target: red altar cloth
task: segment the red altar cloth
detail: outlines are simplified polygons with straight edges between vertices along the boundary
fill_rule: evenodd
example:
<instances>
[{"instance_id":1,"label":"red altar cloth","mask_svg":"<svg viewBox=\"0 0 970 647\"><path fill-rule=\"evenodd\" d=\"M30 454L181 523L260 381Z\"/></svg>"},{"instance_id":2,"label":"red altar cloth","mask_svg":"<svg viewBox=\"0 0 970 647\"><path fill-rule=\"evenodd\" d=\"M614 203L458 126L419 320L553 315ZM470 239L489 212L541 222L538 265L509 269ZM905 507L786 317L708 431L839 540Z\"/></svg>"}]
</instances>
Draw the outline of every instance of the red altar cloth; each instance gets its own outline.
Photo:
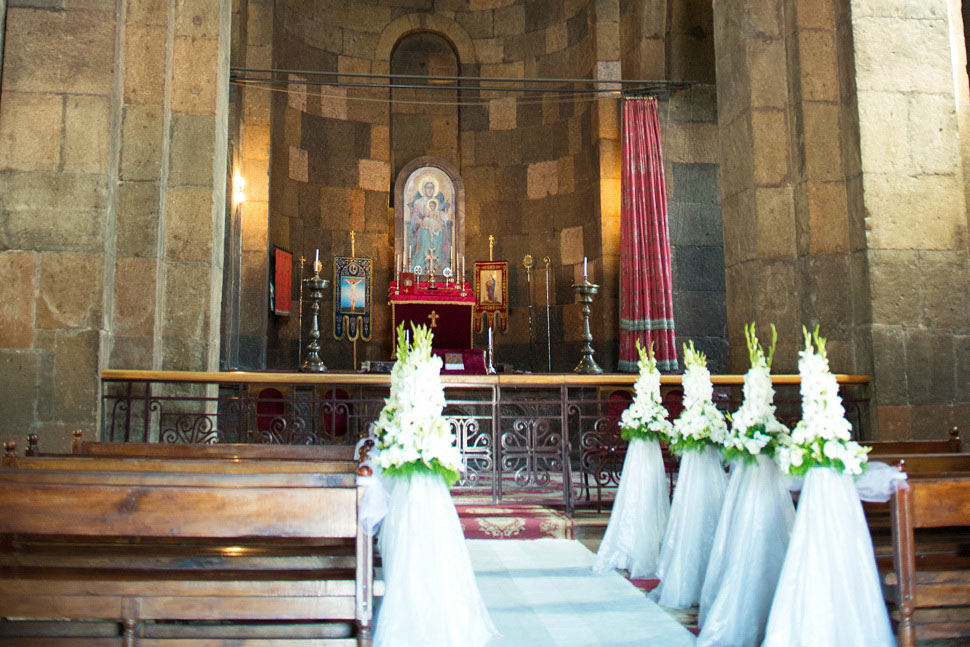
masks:
<instances>
[{"instance_id":1,"label":"red altar cloth","mask_svg":"<svg viewBox=\"0 0 970 647\"><path fill-rule=\"evenodd\" d=\"M411 322L430 326L434 335L432 348L462 350L472 348L472 317L475 301L470 284L465 284L465 296L461 295L461 286L454 284L446 289L441 282L432 290L427 282L418 283L413 286L410 294L397 294L397 284L392 280L389 290L388 300L392 310L392 319L395 332L400 322ZM396 338L393 345L396 349Z\"/></svg>"}]
</instances>

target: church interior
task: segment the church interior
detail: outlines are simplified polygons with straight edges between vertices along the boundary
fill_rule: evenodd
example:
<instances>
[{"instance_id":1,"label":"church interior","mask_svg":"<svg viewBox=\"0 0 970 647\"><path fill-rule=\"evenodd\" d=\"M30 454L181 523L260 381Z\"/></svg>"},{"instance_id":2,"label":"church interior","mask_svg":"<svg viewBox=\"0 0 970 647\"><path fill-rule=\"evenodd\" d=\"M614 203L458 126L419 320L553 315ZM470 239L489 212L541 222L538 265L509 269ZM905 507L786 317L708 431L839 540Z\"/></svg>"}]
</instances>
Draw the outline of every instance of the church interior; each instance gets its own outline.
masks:
<instances>
[{"instance_id":1,"label":"church interior","mask_svg":"<svg viewBox=\"0 0 970 647\"><path fill-rule=\"evenodd\" d=\"M395 329L409 307L456 351L484 350L482 372L498 370L485 401L468 419L503 421L502 378L526 392L533 377L563 400L549 420L609 418L607 404L569 405L573 396L600 383L569 381L579 358L596 361L611 384L632 385L637 365L624 355L625 197L624 104L648 99L658 115L672 344L677 355L664 378L681 374L688 341L705 354L711 374L738 388L749 363L745 324L778 327L773 373L796 378L804 328L822 330L832 370L862 404L852 410L856 438L870 442L947 442L961 457L970 436L970 90L965 0L0 0L0 441L43 453L70 453L83 439L159 441L158 398L185 398L209 407L201 439L226 420L220 397L264 378L285 401L308 384L330 420L314 423L333 437L335 424L362 430L387 387L361 367L389 367L399 348ZM125 372L166 372L168 382L134 406ZM586 433L557 443L567 514L591 489L569 493L569 455ZM144 416L144 436L129 437L132 417ZM501 502L500 485L491 483L491 502ZM584 304L583 281L598 287ZM113 425L128 415L123 440Z\"/></svg>"}]
</instances>

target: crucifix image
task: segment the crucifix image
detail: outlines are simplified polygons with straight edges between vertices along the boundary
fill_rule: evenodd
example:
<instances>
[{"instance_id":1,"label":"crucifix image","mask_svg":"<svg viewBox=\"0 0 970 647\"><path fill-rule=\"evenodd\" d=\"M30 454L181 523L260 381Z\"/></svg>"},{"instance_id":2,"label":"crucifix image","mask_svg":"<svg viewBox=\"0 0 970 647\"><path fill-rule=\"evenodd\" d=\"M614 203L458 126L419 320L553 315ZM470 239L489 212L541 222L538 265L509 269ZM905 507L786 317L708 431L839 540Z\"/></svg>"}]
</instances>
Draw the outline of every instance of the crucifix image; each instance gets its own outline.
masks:
<instances>
[{"instance_id":1,"label":"crucifix image","mask_svg":"<svg viewBox=\"0 0 970 647\"><path fill-rule=\"evenodd\" d=\"M437 328L437 321L440 316L435 310L432 310L427 317L431 321L430 328Z\"/></svg>"}]
</instances>

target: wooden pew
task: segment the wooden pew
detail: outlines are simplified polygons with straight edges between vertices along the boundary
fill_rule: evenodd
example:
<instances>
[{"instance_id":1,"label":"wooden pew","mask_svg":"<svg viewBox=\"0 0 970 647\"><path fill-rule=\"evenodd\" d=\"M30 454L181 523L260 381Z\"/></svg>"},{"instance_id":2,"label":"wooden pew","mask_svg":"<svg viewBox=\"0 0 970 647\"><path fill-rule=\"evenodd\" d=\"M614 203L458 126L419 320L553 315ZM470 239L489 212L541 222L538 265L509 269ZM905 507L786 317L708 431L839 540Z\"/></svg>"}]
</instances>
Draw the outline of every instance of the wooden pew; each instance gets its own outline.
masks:
<instances>
[{"instance_id":1,"label":"wooden pew","mask_svg":"<svg viewBox=\"0 0 970 647\"><path fill-rule=\"evenodd\" d=\"M881 456L898 456L918 454L930 454L957 453L961 452L961 443L958 427L953 426L948 432L946 439L938 440L864 441L863 445L871 447L869 454L871 459L882 460Z\"/></svg>"},{"instance_id":2,"label":"wooden pew","mask_svg":"<svg viewBox=\"0 0 970 647\"><path fill-rule=\"evenodd\" d=\"M194 444L151 443L122 443L91 441L83 440L83 431L73 431L72 454L87 456L159 458L189 458L277 460L324 461L343 460L354 460L354 447L350 445L287 445L230 443ZM25 456L40 456L37 434L30 434L27 438Z\"/></svg>"},{"instance_id":3,"label":"wooden pew","mask_svg":"<svg viewBox=\"0 0 970 647\"><path fill-rule=\"evenodd\" d=\"M915 647L917 638L938 638L970 635L970 555L964 549L949 555L921 554L920 545L922 538L916 531L958 527L965 538L970 522L970 477L959 478L914 480L909 483L910 487L894 494L891 502L893 539L893 574L886 581L887 596L897 607L900 647ZM916 614L922 611L927 614L921 622ZM950 610L942 615L933 611Z\"/></svg>"},{"instance_id":4,"label":"wooden pew","mask_svg":"<svg viewBox=\"0 0 970 647\"><path fill-rule=\"evenodd\" d=\"M354 462L334 461L335 469L321 471L319 462L101 457L16 457L8 445L0 477L0 617L51 620L104 619L123 623L123 646L134 646L140 621L344 621L356 623L358 637L282 643L344 646L368 643L373 594L371 539L360 530L357 517L363 490L357 486ZM76 637L63 644L82 645ZM35 644L24 637L15 644ZM234 640L225 644L244 645L246 641Z\"/></svg>"}]
</instances>

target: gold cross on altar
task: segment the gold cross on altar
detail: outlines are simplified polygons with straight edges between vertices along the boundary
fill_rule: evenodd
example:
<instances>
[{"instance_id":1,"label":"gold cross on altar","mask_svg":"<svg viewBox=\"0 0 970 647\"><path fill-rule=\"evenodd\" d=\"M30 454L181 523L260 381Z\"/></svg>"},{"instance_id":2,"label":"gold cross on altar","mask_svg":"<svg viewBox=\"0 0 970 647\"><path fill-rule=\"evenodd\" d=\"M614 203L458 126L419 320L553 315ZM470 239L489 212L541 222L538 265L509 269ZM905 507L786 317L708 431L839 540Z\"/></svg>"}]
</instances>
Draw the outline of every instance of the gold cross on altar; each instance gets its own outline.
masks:
<instances>
[{"instance_id":1,"label":"gold cross on altar","mask_svg":"<svg viewBox=\"0 0 970 647\"><path fill-rule=\"evenodd\" d=\"M436 328L437 324L437 319L441 316L436 313L433 309L430 314L426 317L431 320L430 328Z\"/></svg>"},{"instance_id":2,"label":"gold cross on altar","mask_svg":"<svg viewBox=\"0 0 970 647\"><path fill-rule=\"evenodd\" d=\"M351 257L355 257L355 238L356 236L355 231L351 230L350 232L351 248Z\"/></svg>"},{"instance_id":3,"label":"gold cross on altar","mask_svg":"<svg viewBox=\"0 0 970 647\"><path fill-rule=\"evenodd\" d=\"M426 262L427 266L427 274L432 275L436 274L437 264L436 264L439 259L435 253L433 249L429 249L425 257Z\"/></svg>"},{"instance_id":4,"label":"gold cross on altar","mask_svg":"<svg viewBox=\"0 0 970 647\"><path fill-rule=\"evenodd\" d=\"M493 261L493 248L495 239L493 235L489 235L488 242L489 240L489 261Z\"/></svg>"}]
</instances>

